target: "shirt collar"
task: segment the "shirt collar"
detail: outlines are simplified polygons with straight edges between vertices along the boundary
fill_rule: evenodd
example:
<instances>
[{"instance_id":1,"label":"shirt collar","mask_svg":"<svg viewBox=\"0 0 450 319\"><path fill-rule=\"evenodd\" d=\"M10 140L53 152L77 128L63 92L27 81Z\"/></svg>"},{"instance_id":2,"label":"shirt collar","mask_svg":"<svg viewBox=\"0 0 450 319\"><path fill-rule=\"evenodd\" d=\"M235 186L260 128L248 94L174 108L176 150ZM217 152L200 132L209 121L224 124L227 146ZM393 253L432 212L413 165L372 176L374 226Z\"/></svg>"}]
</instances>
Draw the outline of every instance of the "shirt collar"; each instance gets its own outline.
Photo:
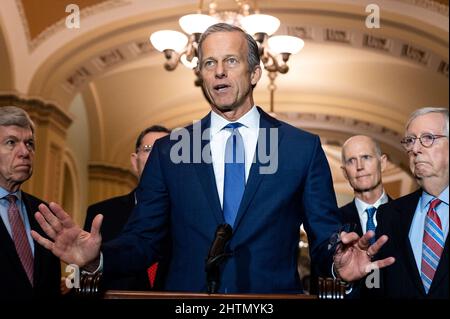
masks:
<instances>
[{"instance_id":1,"label":"shirt collar","mask_svg":"<svg viewBox=\"0 0 450 319\"><path fill-rule=\"evenodd\" d=\"M253 129L257 129L259 127L259 123L260 115L255 105L251 109L235 122L241 123L244 127ZM211 111L211 123L210 132L212 137L223 129L223 127L232 122L229 121L219 115L213 111Z\"/></svg>"},{"instance_id":2,"label":"shirt collar","mask_svg":"<svg viewBox=\"0 0 450 319\"><path fill-rule=\"evenodd\" d=\"M378 209L379 206L388 202L388 198L384 190L382 194L377 200L374 204L369 204L365 202L360 199L355 197L355 204L359 213L359 214L363 214L368 207L374 207Z\"/></svg>"},{"instance_id":3,"label":"shirt collar","mask_svg":"<svg viewBox=\"0 0 450 319\"><path fill-rule=\"evenodd\" d=\"M18 199L20 201L22 196L20 188L17 192L11 193L5 189L1 187L0 188L0 199L1 199L10 194L15 195Z\"/></svg>"},{"instance_id":4,"label":"shirt collar","mask_svg":"<svg viewBox=\"0 0 450 319\"><path fill-rule=\"evenodd\" d=\"M431 195L424 190L421 197L421 210L422 212L426 212L428 210L426 209L431 200L432 200L436 197L432 195ZM449 186L447 186L441 193L437 198L438 198L443 202L448 205L449 205Z\"/></svg>"}]
</instances>

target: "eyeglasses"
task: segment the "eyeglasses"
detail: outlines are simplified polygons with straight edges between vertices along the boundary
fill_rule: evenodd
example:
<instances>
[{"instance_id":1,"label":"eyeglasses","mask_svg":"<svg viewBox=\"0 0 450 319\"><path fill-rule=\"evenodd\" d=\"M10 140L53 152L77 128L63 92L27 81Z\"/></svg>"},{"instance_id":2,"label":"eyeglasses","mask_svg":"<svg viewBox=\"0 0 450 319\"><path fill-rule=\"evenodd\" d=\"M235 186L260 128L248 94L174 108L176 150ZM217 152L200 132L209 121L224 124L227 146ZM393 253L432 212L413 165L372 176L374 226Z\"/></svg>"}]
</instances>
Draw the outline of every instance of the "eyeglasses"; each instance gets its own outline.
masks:
<instances>
[{"instance_id":1,"label":"eyeglasses","mask_svg":"<svg viewBox=\"0 0 450 319\"><path fill-rule=\"evenodd\" d=\"M426 133L424 134L423 134L419 137L412 136L408 136L402 139L401 143L406 151L408 151L412 150L413 146L414 146L417 139L419 139L421 145L427 148L429 148L433 145L435 140L439 138L446 137L448 136L444 135L435 135L430 133Z\"/></svg>"},{"instance_id":2,"label":"eyeglasses","mask_svg":"<svg viewBox=\"0 0 450 319\"><path fill-rule=\"evenodd\" d=\"M137 150L137 152L142 151L146 153L150 153L152 149L153 145L144 145L140 147Z\"/></svg>"}]
</instances>

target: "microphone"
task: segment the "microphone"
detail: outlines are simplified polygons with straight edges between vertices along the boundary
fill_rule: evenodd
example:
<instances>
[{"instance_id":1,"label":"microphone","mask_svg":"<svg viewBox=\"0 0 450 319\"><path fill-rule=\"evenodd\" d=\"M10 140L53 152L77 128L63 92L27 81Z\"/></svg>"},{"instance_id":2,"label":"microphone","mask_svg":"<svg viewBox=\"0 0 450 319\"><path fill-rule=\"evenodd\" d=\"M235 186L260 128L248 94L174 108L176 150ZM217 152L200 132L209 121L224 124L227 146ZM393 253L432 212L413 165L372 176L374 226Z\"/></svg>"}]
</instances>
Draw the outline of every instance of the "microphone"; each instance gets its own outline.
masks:
<instances>
[{"instance_id":1,"label":"microphone","mask_svg":"<svg viewBox=\"0 0 450 319\"><path fill-rule=\"evenodd\" d=\"M210 248L208 256L208 259L217 257L218 256L224 253L224 250L225 246L230 239L232 235L232 227L228 224L222 224L217 227L214 240Z\"/></svg>"},{"instance_id":2,"label":"microphone","mask_svg":"<svg viewBox=\"0 0 450 319\"><path fill-rule=\"evenodd\" d=\"M210 248L206 262L205 269L207 274L208 292L209 294L216 293L218 289L219 285L220 278L219 267L223 260L230 255L225 253L225 247L228 242L232 236L232 227L228 224L220 224L216 230L215 237Z\"/></svg>"}]
</instances>

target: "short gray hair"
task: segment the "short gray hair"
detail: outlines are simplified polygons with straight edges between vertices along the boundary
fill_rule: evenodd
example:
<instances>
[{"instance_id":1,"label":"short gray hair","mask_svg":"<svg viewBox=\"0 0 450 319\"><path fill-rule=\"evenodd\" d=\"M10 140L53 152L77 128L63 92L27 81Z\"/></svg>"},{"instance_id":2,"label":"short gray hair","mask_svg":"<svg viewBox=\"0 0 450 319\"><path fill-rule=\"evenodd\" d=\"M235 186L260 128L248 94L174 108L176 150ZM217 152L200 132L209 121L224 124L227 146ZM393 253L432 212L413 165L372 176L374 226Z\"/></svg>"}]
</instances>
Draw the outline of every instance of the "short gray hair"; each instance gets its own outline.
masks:
<instances>
[{"instance_id":1,"label":"short gray hair","mask_svg":"<svg viewBox=\"0 0 450 319\"><path fill-rule=\"evenodd\" d=\"M10 126L14 125L23 128L29 128L34 134L35 128L34 124L27 112L22 109L18 107L12 106L0 106L0 126Z\"/></svg>"},{"instance_id":2,"label":"short gray hair","mask_svg":"<svg viewBox=\"0 0 450 319\"><path fill-rule=\"evenodd\" d=\"M383 154L379 142L374 139L373 137L366 135L356 135L354 136L352 136L345 141L342 146L341 153L341 161L343 165L345 164L344 151L346 145L349 140L354 137L357 136L363 136L367 138L373 143L375 151L375 153L378 159L380 159Z\"/></svg>"},{"instance_id":3,"label":"short gray hair","mask_svg":"<svg viewBox=\"0 0 450 319\"><path fill-rule=\"evenodd\" d=\"M201 70L201 64L203 52L202 51L202 44L205 39L210 35L214 33L221 32L238 32L242 33L245 37L247 42L248 52L248 61L249 72L253 71L255 67L260 65L260 58L258 45L252 36L244 31L240 28L226 23L218 23L211 26L201 35L198 46L198 69Z\"/></svg>"},{"instance_id":4,"label":"short gray hair","mask_svg":"<svg viewBox=\"0 0 450 319\"><path fill-rule=\"evenodd\" d=\"M447 137L449 137L449 112L448 108L427 107L423 107L413 112L410 116L408 120L405 128L408 129L412 121L417 117L431 113L439 113L443 115L446 122L445 123L444 132Z\"/></svg>"}]
</instances>

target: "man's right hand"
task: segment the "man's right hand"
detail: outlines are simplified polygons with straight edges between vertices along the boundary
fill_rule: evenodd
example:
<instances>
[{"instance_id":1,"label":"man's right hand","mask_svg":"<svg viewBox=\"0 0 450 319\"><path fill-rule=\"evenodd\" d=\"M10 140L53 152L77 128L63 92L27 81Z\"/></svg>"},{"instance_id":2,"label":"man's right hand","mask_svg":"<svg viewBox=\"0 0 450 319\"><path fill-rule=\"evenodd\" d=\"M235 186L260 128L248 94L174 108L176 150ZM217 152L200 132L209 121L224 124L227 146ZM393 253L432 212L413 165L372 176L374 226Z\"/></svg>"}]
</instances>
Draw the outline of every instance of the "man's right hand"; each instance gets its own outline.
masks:
<instances>
[{"instance_id":1,"label":"man's right hand","mask_svg":"<svg viewBox=\"0 0 450 319\"><path fill-rule=\"evenodd\" d=\"M75 264L82 267L92 262L97 259L100 253L101 238L100 231L101 224L103 219L103 215L99 214L93 220L90 233L82 230L62 208L61 206L51 201L48 208L45 204L39 204L39 212L35 212L35 217L41 227L51 240L44 238L35 231L31 231L32 237L41 245L52 252L56 256L68 264Z\"/></svg>"}]
</instances>

